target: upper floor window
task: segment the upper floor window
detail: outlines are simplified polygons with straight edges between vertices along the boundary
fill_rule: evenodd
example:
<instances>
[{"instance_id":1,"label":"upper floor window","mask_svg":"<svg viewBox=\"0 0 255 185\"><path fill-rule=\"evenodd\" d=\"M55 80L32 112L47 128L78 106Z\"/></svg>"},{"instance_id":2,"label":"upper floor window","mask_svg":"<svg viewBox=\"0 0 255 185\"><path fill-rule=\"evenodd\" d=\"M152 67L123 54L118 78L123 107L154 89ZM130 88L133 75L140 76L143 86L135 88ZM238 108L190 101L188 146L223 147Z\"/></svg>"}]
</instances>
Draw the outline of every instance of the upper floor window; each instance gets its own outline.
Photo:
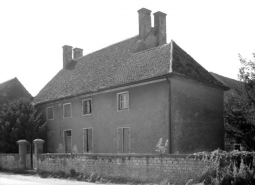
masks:
<instances>
[{"instance_id":1,"label":"upper floor window","mask_svg":"<svg viewBox=\"0 0 255 185\"><path fill-rule=\"evenodd\" d=\"M63 116L64 118L71 117L72 116L72 112L71 103L65 103L67 104L63 104Z\"/></svg>"},{"instance_id":2,"label":"upper floor window","mask_svg":"<svg viewBox=\"0 0 255 185\"><path fill-rule=\"evenodd\" d=\"M52 107L48 107L46 108L46 112L47 120L53 120L54 119L54 115L53 106Z\"/></svg>"},{"instance_id":3,"label":"upper floor window","mask_svg":"<svg viewBox=\"0 0 255 185\"><path fill-rule=\"evenodd\" d=\"M129 108L129 93L127 92L121 92L123 93L119 93L117 94L118 110L125 110Z\"/></svg>"},{"instance_id":4,"label":"upper floor window","mask_svg":"<svg viewBox=\"0 0 255 185\"><path fill-rule=\"evenodd\" d=\"M92 103L92 99L88 99L86 100L82 100L82 114L84 115L88 115L92 113L92 109L91 105Z\"/></svg>"}]
</instances>

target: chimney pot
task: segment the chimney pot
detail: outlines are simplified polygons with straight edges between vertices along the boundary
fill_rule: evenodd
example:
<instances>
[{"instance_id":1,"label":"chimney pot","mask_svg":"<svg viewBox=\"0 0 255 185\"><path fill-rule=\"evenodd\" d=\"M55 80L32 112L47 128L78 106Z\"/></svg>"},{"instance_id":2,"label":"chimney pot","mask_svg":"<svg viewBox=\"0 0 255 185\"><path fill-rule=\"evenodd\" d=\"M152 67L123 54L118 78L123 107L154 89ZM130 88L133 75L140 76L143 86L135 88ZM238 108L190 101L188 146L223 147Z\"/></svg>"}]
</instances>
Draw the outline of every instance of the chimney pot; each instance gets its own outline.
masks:
<instances>
[{"instance_id":1,"label":"chimney pot","mask_svg":"<svg viewBox=\"0 0 255 185\"><path fill-rule=\"evenodd\" d=\"M139 35L140 39L144 39L146 36L151 30L151 10L149 10L145 8L140 8L142 9L138 10L139 18Z\"/></svg>"},{"instance_id":2,"label":"chimney pot","mask_svg":"<svg viewBox=\"0 0 255 185\"><path fill-rule=\"evenodd\" d=\"M166 33L166 15L168 15L162 12L159 11L153 14L154 16L154 28L156 31L157 38L158 44L159 45L165 44L167 39L166 36L167 36Z\"/></svg>"},{"instance_id":3,"label":"chimney pot","mask_svg":"<svg viewBox=\"0 0 255 185\"><path fill-rule=\"evenodd\" d=\"M73 59L75 59L79 58L83 56L83 49L78 48L74 48L73 51Z\"/></svg>"},{"instance_id":4,"label":"chimney pot","mask_svg":"<svg viewBox=\"0 0 255 185\"><path fill-rule=\"evenodd\" d=\"M72 60L72 46L65 45L61 48L63 48L63 68L64 68L66 69L69 64Z\"/></svg>"}]
</instances>

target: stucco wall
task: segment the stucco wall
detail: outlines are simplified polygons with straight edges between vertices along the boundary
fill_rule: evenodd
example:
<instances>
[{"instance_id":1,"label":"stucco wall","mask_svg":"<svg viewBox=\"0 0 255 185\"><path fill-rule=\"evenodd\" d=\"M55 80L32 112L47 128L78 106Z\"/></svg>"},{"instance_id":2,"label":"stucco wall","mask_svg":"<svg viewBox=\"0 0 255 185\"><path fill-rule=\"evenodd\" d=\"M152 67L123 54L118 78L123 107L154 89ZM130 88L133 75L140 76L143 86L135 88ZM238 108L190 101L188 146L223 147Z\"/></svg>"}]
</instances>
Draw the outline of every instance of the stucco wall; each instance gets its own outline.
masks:
<instances>
[{"instance_id":1,"label":"stucco wall","mask_svg":"<svg viewBox=\"0 0 255 185\"><path fill-rule=\"evenodd\" d=\"M44 115L47 106L54 106L54 120L48 120L48 127L50 131L54 131L54 148L57 153L60 144L63 146L63 130L72 129L72 145L73 147L77 146L79 154L83 152L83 128L93 128L93 152L98 153L117 153L117 127L130 127L130 153L155 153L155 147L159 139L159 138L168 139L169 130L168 117L169 113L168 106L168 83L165 81L155 83L104 93L88 97L80 98L68 101L63 101L56 103L41 106ZM117 93L127 91L129 92L129 110L117 112ZM82 116L82 99L92 98L92 115ZM63 118L63 103L68 103L72 102L72 118Z\"/></svg>"},{"instance_id":2,"label":"stucco wall","mask_svg":"<svg viewBox=\"0 0 255 185\"><path fill-rule=\"evenodd\" d=\"M201 84L183 80L177 79L171 79L171 139L171 152L174 153L178 152L181 153L191 153L199 151L211 151L215 149L224 147L224 134L223 111L223 91L215 88L205 86Z\"/></svg>"},{"instance_id":3,"label":"stucco wall","mask_svg":"<svg viewBox=\"0 0 255 185\"><path fill-rule=\"evenodd\" d=\"M159 182L165 179L169 179L171 183L182 185L186 183L190 179L196 179L197 176L200 176L208 163L199 159L187 158L187 155L155 155L133 154L124 155L108 154L40 154L37 156L38 170L52 172L58 172L63 171L69 174L71 169L73 169L77 172L87 175L93 174L98 176L119 179L125 179L134 181L155 182Z\"/></svg>"}]
</instances>

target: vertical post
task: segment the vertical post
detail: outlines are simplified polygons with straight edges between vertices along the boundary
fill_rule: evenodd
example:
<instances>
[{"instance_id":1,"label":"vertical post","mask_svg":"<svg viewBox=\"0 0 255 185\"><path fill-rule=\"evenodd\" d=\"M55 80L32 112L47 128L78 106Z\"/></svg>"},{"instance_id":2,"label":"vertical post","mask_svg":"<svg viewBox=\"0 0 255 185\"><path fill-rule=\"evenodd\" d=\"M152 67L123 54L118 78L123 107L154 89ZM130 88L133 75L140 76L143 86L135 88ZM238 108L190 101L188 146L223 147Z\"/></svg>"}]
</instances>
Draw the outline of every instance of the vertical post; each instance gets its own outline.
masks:
<instances>
[{"instance_id":1,"label":"vertical post","mask_svg":"<svg viewBox=\"0 0 255 185\"><path fill-rule=\"evenodd\" d=\"M20 162L21 169L25 169L26 167L26 160L27 146L28 142L25 140L20 140L18 141L17 142L18 146L19 144L19 154L21 159Z\"/></svg>"},{"instance_id":2,"label":"vertical post","mask_svg":"<svg viewBox=\"0 0 255 185\"><path fill-rule=\"evenodd\" d=\"M38 165L37 160L38 162L37 156L38 154L43 153L43 146L44 140L40 139L35 139L33 142L34 146L34 150L33 161L34 169L38 169Z\"/></svg>"}]
</instances>

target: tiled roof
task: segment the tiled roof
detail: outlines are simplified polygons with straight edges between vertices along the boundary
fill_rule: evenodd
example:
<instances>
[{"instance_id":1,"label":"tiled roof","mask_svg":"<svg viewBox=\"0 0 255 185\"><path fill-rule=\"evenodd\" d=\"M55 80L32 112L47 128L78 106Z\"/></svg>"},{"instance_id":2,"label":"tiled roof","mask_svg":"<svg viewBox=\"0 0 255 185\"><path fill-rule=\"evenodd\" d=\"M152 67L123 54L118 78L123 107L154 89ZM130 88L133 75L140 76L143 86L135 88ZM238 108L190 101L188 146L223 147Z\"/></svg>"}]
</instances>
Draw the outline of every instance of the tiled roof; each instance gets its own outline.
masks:
<instances>
[{"instance_id":1,"label":"tiled roof","mask_svg":"<svg viewBox=\"0 0 255 185\"><path fill-rule=\"evenodd\" d=\"M77 59L77 61L71 69L61 69L57 75L42 89L34 99L35 103L41 103L82 94L94 92L144 80L169 74L171 73L171 44L173 47L172 66L173 72L174 72L187 77L196 79L207 83L214 84L224 87L222 84L212 77L212 75L201 66L174 42L153 48L138 52L135 52L138 46L139 38L140 37L136 36L115 44Z\"/></svg>"},{"instance_id":2,"label":"tiled roof","mask_svg":"<svg viewBox=\"0 0 255 185\"><path fill-rule=\"evenodd\" d=\"M229 88L235 91L235 93L236 93L240 96L246 96L245 84L243 82L233 79L219 75L215 73L211 72L211 73L216 79L220 81L225 85L229 87L231 87ZM227 92L227 94L232 92L229 92L231 91Z\"/></svg>"},{"instance_id":3,"label":"tiled roof","mask_svg":"<svg viewBox=\"0 0 255 185\"><path fill-rule=\"evenodd\" d=\"M12 79L7 81L0 84L0 106L8 102L9 101L20 98L26 98L31 99L32 97L31 95L20 82L16 77Z\"/></svg>"}]
</instances>

